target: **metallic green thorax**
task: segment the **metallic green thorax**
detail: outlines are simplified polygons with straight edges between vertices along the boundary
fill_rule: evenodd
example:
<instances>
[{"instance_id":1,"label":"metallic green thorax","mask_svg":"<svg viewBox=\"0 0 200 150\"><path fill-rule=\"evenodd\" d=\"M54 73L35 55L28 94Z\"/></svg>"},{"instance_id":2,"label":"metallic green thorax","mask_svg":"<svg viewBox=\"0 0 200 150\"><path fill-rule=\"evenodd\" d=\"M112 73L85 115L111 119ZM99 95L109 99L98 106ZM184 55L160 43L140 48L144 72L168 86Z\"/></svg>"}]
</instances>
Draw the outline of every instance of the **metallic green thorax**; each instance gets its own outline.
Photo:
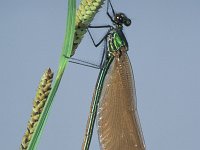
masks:
<instances>
[{"instance_id":1,"label":"metallic green thorax","mask_svg":"<svg viewBox=\"0 0 200 150\"><path fill-rule=\"evenodd\" d=\"M126 48L126 50L128 49L128 45L125 37L122 31L120 30L112 29L110 33L108 35L108 40L107 38L108 44L107 42L108 48L108 55L109 57L112 53L113 55L113 52L116 52L122 49L122 47Z\"/></svg>"}]
</instances>

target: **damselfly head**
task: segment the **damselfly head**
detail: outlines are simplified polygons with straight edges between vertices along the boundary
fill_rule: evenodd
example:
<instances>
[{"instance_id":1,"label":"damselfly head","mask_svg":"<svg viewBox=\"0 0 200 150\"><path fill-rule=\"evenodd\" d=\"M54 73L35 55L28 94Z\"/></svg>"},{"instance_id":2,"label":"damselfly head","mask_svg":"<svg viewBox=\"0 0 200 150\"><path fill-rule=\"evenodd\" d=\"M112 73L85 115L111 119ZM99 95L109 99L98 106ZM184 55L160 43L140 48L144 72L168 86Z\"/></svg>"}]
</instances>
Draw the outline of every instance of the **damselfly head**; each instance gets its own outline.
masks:
<instances>
[{"instance_id":1,"label":"damselfly head","mask_svg":"<svg viewBox=\"0 0 200 150\"><path fill-rule=\"evenodd\" d=\"M117 25L123 25L124 24L126 26L130 26L131 24L131 20L123 13L117 13L116 15L115 13L114 20Z\"/></svg>"}]
</instances>

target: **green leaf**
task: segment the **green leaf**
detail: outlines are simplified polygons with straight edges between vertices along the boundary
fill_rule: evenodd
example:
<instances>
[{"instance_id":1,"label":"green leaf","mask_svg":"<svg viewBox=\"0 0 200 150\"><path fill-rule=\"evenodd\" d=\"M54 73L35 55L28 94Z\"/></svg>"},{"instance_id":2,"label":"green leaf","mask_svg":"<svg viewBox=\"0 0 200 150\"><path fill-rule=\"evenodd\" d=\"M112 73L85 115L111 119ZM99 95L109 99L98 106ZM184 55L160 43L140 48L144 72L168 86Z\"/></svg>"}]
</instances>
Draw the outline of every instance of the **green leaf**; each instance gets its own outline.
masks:
<instances>
[{"instance_id":1,"label":"green leaf","mask_svg":"<svg viewBox=\"0 0 200 150\"><path fill-rule=\"evenodd\" d=\"M55 82L52 88L47 100L44 108L40 117L34 133L32 138L29 144L28 149L29 150L36 150L37 148L38 143L43 130L47 120L51 106L52 104L56 93L61 80L63 74L67 64L68 64L68 60L65 56L69 57L71 54L73 41L75 29L75 22L76 4L76 0L68 0L68 12L67 19L66 32L64 40L64 44L62 50L62 52L60 58L58 71L57 73Z\"/></svg>"}]
</instances>

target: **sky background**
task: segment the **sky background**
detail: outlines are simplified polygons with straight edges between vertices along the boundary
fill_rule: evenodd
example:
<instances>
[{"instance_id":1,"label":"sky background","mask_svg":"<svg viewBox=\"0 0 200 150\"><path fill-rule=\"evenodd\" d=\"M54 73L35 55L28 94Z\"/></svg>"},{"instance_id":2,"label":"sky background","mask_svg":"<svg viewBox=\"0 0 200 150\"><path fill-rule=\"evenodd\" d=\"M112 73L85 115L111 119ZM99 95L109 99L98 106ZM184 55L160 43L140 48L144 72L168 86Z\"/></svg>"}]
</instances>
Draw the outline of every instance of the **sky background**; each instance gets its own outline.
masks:
<instances>
[{"instance_id":1,"label":"sky background","mask_svg":"<svg viewBox=\"0 0 200 150\"><path fill-rule=\"evenodd\" d=\"M200 149L199 138L200 140L200 68L200 1L198 0L147 0L113 0L113 5L116 11L123 12L132 19L133 24L129 27L124 29L129 45L129 55L133 66L136 84L138 110L146 145L148 150L196 150ZM2 150L15 150L19 149L21 139L25 131L26 127L31 111L33 99L41 76L46 68L50 67L55 73L57 70L58 62L63 42L65 31L65 25L67 9L67 0L0 0L0 91L1 95L0 104L0 145ZM38 150L79 150L81 147L91 100L99 70L85 67L73 64L70 64L65 72L50 113ZM74 57L98 64L99 62L103 47L95 48L92 44L91 40L87 34L78 49ZM93 25L100 25L111 24L106 15L104 6L94 20ZM91 30L96 42L106 33L105 29ZM99 146L96 127L90 150L98 150Z\"/></svg>"}]
</instances>

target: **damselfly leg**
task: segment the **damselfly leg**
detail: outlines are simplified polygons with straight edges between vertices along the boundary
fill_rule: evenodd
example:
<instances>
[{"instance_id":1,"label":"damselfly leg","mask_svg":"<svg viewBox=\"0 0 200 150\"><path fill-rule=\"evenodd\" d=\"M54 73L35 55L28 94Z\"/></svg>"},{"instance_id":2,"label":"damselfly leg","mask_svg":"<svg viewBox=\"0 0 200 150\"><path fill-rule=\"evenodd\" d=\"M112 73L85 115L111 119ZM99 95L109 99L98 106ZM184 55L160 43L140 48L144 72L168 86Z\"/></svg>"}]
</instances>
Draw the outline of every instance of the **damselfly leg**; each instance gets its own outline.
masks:
<instances>
[{"instance_id":1,"label":"damselfly leg","mask_svg":"<svg viewBox=\"0 0 200 150\"><path fill-rule=\"evenodd\" d=\"M64 56L66 58L71 60L68 61L75 64L79 64L80 65L89 67L97 69L101 69L103 64L103 61L105 57L106 53L106 46L104 46L104 48L100 63L99 65L92 63L82 60L75 58ZM103 40L104 42L106 38L108 33L109 33L108 31L107 34L96 44L93 37L92 36L90 30L89 32L89 28L109 28L110 31L113 27L114 26L109 25L105 25L97 26L89 25L87 30L92 41L95 47L97 47L102 44ZM113 23L115 22L112 18L110 14L109 13L109 4L111 7L113 15L115 15L115 12L111 3L110 0L108 0L107 3L107 14Z\"/></svg>"},{"instance_id":2,"label":"damselfly leg","mask_svg":"<svg viewBox=\"0 0 200 150\"><path fill-rule=\"evenodd\" d=\"M115 20L114 22L113 18L109 13L109 5L110 5L112 10L113 16L115 16L115 12L110 0L107 0L107 12L106 12L108 16L113 23L115 23Z\"/></svg>"},{"instance_id":3,"label":"damselfly leg","mask_svg":"<svg viewBox=\"0 0 200 150\"><path fill-rule=\"evenodd\" d=\"M101 65L97 65L86 61L75 58L69 57L64 55L65 58L70 60L68 61L71 63L72 63L84 66L93 68L98 69L102 68L99 66Z\"/></svg>"}]
</instances>

